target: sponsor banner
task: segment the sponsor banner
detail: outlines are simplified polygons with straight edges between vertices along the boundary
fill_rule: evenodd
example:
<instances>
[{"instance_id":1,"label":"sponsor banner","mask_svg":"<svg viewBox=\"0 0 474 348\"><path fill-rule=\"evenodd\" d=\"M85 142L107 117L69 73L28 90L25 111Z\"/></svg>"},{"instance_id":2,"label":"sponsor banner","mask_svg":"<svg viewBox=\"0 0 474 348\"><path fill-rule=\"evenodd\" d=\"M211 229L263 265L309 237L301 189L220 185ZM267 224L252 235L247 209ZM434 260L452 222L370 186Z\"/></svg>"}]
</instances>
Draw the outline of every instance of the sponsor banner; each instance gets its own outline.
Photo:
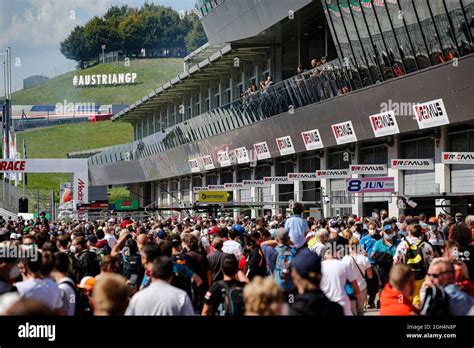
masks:
<instances>
[{"instance_id":1,"label":"sponsor banner","mask_svg":"<svg viewBox=\"0 0 474 348\"><path fill-rule=\"evenodd\" d=\"M346 184L346 191L349 193L366 193L395 192L395 183L393 177L373 177L371 178L346 178L345 182Z\"/></svg>"},{"instance_id":2,"label":"sponsor banner","mask_svg":"<svg viewBox=\"0 0 474 348\"><path fill-rule=\"evenodd\" d=\"M448 116L442 99L437 99L425 103L417 104L413 106L414 112L419 128L422 129L434 127L442 125L449 124Z\"/></svg>"},{"instance_id":3,"label":"sponsor banner","mask_svg":"<svg viewBox=\"0 0 474 348\"><path fill-rule=\"evenodd\" d=\"M134 84L137 78L137 73L115 73L113 74L108 74L86 75L75 75L72 82L74 86L83 87L91 86L108 85L115 85Z\"/></svg>"},{"instance_id":4,"label":"sponsor banner","mask_svg":"<svg viewBox=\"0 0 474 348\"><path fill-rule=\"evenodd\" d=\"M218 162L221 166L222 167L230 166L231 164L230 157L228 151L219 151L217 154L217 158Z\"/></svg>"},{"instance_id":5,"label":"sponsor banner","mask_svg":"<svg viewBox=\"0 0 474 348\"><path fill-rule=\"evenodd\" d=\"M88 189L89 185L88 166L88 159L26 159L24 160L0 160L0 173L16 173L20 172L29 173L73 173L73 196L74 204L83 203L88 203Z\"/></svg>"},{"instance_id":6,"label":"sponsor banner","mask_svg":"<svg viewBox=\"0 0 474 348\"><path fill-rule=\"evenodd\" d=\"M206 187L193 187L193 192L196 193L203 191L208 191L208 188Z\"/></svg>"},{"instance_id":7,"label":"sponsor banner","mask_svg":"<svg viewBox=\"0 0 474 348\"><path fill-rule=\"evenodd\" d=\"M442 163L449 164L474 164L474 152L443 152L442 155Z\"/></svg>"},{"instance_id":8,"label":"sponsor banner","mask_svg":"<svg viewBox=\"0 0 474 348\"><path fill-rule=\"evenodd\" d=\"M374 165L363 165L355 164L349 166L349 174L360 174L364 175L371 174L387 174L387 165L383 164L378 165L372 164Z\"/></svg>"},{"instance_id":9,"label":"sponsor banner","mask_svg":"<svg viewBox=\"0 0 474 348\"><path fill-rule=\"evenodd\" d=\"M212 156L208 155L202 157L202 162L203 160L205 170L211 170L215 169L215 166L213 161Z\"/></svg>"},{"instance_id":10,"label":"sponsor banner","mask_svg":"<svg viewBox=\"0 0 474 348\"><path fill-rule=\"evenodd\" d=\"M307 150L314 150L323 148L324 146L322 142L322 138L321 137L318 129L314 129L309 131L305 131L301 133L306 149Z\"/></svg>"},{"instance_id":11,"label":"sponsor banner","mask_svg":"<svg viewBox=\"0 0 474 348\"><path fill-rule=\"evenodd\" d=\"M336 169L332 170L317 170L316 172L316 176L321 179L341 178L346 178L350 176L349 171L346 169Z\"/></svg>"},{"instance_id":12,"label":"sponsor banner","mask_svg":"<svg viewBox=\"0 0 474 348\"><path fill-rule=\"evenodd\" d=\"M250 162L250 161L247 149L245 147L241 147L234 150L234 152L236 156L238 164L242 164Z\"/></svg>"},{"instance_id":13,"label":"sponsor banner","mask_svg":"<svg viewBox=\"0 0 474 348\"><path fill-rule=\"evenodd\" d=\"M266 184L281 184L290 183L287 176L281 176L279 177L264 177L263 179Z\"/></svg>"},{"instance_id":14,"label":"sponsor banner","mask_svg":"<svg viewBox=\"0 0 474 348\"><path fill-rule=\"evenodd\" d=\"M223 185L209 185L207 187L209 192L210 191L223 191L225 190L225 186Z\"/></svg>"},{"instance_id":15,"label":"sponsor banner","mask_svg":"<svg viewBox=\"0 0 474 348\"><path fill-rule=\"evenodd\" d=\"M229 193L226 191L201 191L203 192L199 192L199 196L198 198L199 202L212 202L216 203L227 202L229 197Z\"/></svg>"},{"instance_id":16,"label":"sponsor banner","mask_svg":"<svg viewBox=\"0 0 474 348\"><path fill-rule=\"evenodd\" d=\"M286 137L277 138L276 141L279 151L282 156L291 154L295 153L295 150L290 136L284 136Z\"/></svg>"},{"instance_id":17,"label":"sponsor banner","mask_svg":"<svg viewBox=\"0 0 474 348\"><path fill-rule=\"evenodd\" d=\"M394 112L391 110L380 114L369 116L370 121L375 137L380 137L394 134L398 134L400 132L398 126Z\"/></svg>"},{"instance_id":18,"label":"sponsor banner","mask_svg":"<svg viewBox=\"0 0 474 348\"><path fill-rule=\"evenodd\" d=\"M340 123L332 125L331 124L332 131L338 145L355 142L357 141L357 139L354 128L351 121L347 121L345 122Z\"/></svg>"},{"instance_id":19,"label":"sponsor banner","mask_svg":"<svg viewBox=\"0 0 474 348\"><path fill-rule=\"evenodd\" d=\"M267 184L266 184L264 180L243 180L242 183L243 187L265 187L269 185Z\"/></svg>"},{"instance_id":20,"label":"sponsor banner","mask_svg":"<svg viewBox=\"0 0 474 348\"><path fill-rule=\"evenodd\" d=\"M254 144L254 149L258 160L261 160L271 158L271 156L268 145L266 142L262 142L260 143Z\"/></svg>"},{"instance_id":21,"label":"sponsor banner","mask_svg":"<svg viewBox=\"0 0 474 348\"><path fill-rule=\"evenodd\" d=\"M197 160L198 159L192 159L188 161L190 168L192 173L200 172L199 164Z\"/></svg>"},{"instance_id":22,"label":"sponsor banner","mask_svg":"<svg viewBox=\"0 0 474 348\"><path fill-rule=\"evenodd\" d=\"M239 189L243 188L243 184L241 183L225 183L224 185L225 189L230 189L232 190Z\"/></svg>"},{"instance_id":23,"label":"sponsor banner","mask_svg":"<svg viewBox=\"0 0 474 348\"><path fill-rule=\"evenodd\" d=\"M288 173L288 180L291 181L320 181L320 179L321 178L317 177L316 173Z\"/></svg>"},{"instance_id":24,"label":"sponsor banner","mask_svg":"<svg viewBox=\"0 0 474 348\"><path fill-rule=\"evenodd\" d=\"M401 170L433 170L434 168L434 163L433 159L392 159L391 161L392 165L392 169Z\"/></svg>"}]
</instances>

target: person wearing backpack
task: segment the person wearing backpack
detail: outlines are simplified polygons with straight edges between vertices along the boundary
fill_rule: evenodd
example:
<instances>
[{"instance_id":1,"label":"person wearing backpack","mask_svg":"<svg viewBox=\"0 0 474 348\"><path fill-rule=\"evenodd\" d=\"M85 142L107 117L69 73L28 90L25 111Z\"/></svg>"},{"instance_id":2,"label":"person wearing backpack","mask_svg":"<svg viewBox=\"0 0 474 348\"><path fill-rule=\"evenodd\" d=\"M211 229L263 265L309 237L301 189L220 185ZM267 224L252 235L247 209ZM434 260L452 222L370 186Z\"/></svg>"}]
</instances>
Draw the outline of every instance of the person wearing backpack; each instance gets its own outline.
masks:
<instances>
[{"instance_id":1,"label":"person wearing backpack","mask_svg":"<svg viewBox=\"0 0 474 348\"><path fill-rule=\"evenodd\" d=\"M85 237L79 236L74 239L70 248L71 254L75 256L78 262L78 267L77 274L79 280L86 276L90 276L94 277L100 273L100 268L99 264L97 260L97 255L89 250L87 244Z\"/></svg>"},{"instance_id":2,"label":"person wearing backpack","mask_svg":"<svg viewBox=\"0 0 474 348\"><path fill-rule=\"evenodd\" d=\"M213 283L205 295L204 300L204 304L201 315L205 316L243 316L245 312L245 305L243 297L243 290L246 284L238 280L238 262L233 254L229 254L224 259L222 266L224 276L223 280Z\"/></svg>"},{"instance_id":3,"label":"person wearing backpack","mask_svg":"<svg viewBox=\"0 0 474 348\"><path fill-rule=\"evenodd\" d=\"M63 302L63 308L66 316L74 316L76 313L76 296L76 287L74 281L68 277L68 272L70 264L70 260L68 255L63 252L57 252L54 256L55 262L55 266L52 275L58 286L60 291Z\"/></svg>"},{"instance_id":4,"label":"person wearing backpack","mask_svg":"<svg viewBox=\"0 0 474 348\"><path fill-rule=\"evenodd\" d=\"M282 287L288 295L294 288L294 285L291 276L291 262L293 258L297 253L297 249L292 245L289 244L291 243L288 230L284 228L278 228L275 234L275 240L277 244L275 248L277 254L274 275L274 277L280 287Z\"/></svg>"},{"instance_id":5,"label":"person wearing backpack","mask_svg":"<svg viewBox=\"0 0 474 348\"><path fill-rule=\"evenodd\" d=\"M412 270L415 277L415 287L413 297L413 304L417 306L421 305L420 292L422 286L430 264L433 259L433 249L430 244L421 240L422 232L422 227L418 224L410 224L408 227L408 236L401 241L397 247L394 257L394 264L407 264Z\"/></svg>"}]
</instances>

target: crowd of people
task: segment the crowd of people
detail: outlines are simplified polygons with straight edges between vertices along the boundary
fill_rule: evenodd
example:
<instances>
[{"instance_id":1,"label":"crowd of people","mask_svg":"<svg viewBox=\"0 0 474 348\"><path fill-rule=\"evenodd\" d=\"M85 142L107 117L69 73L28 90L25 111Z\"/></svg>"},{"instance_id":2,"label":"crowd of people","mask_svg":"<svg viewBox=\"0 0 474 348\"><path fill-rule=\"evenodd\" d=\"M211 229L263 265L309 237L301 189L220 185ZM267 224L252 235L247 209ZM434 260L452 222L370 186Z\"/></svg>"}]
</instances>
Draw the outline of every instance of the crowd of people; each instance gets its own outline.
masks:
<instances>
[{"instance_id":1,"label":"crowd of people","mask_svg":"<svg viewBox=\"0 0 474 348\"><path fill-rule=\"evenodd\" d=\"M57 315L80 316L105 315L138 315L269 316L292 315L333 317L371 314L390 315L422 315L437 316L474 314L474 216L440 214L429 218L425 215L389 217L385 209L370 217L344 216L325 219L303 218L303 205L295 202L289 215L264 216L260 218L198 215L193 217L159 219L147 218L138 221L130 218L87 221L49 222L44 213L34 220L0 218L0 315Z\"/></svg>"}]
</instances>

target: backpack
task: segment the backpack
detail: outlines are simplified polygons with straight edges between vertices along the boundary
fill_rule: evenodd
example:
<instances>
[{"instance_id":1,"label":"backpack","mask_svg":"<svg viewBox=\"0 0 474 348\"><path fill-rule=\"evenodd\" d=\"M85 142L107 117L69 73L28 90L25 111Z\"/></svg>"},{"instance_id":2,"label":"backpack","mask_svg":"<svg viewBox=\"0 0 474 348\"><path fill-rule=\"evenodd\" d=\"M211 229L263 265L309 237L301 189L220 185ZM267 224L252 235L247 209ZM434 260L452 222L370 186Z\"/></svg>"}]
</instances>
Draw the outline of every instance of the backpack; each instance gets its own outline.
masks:
<instances>
[{"instance_id":1,"label":"backpack","mask_svg":"<svg viewBox=\"0 0 474 348\"><path fill-rule=\"evenodd\" d=\"M290 266L291 268L291 261L293 257L294 257L296 253L296 249L292 248L287 245L277 247L278 254L275 269L275 278L279 286L285 289L290 290L294 287L291 277Z\"/></svg>"},{"instance_id":2,"label":"backpack","mask_svg":"<svg viewBox=\"0 0 474 348\"><path fill-rule=\"evenodd\" d=\"M71 287L74 291L75 295L75 316L92 316L93 314L92 308L90 304L88 296L82 291L78 290L73 284L67 281L63 283L66 284Z\"/></svg>"},{"instance_id":3,"label":"backpack","mask_svg":"<svg viewBox=\"0 0 474 348\"><path fill-rule=\"evenodd\" d=\"M421 247L425 242L421 241L420 243L416 244L410 244L408 240L405 237L405 241L408 246L405 257L405 263L411 268L415 275L415 280L420 280L424 278L427 272L427 267L423 255Z\"/></svg>"},{"instance_id":4,"label":"backpack","mask_svg":"<svg viewBox=\"0 0 474 348\"><path fill-rule=\"evenodd\" d=\"M133 283L138 284L139 282L138 281L141 277L143 273L143 268L141 262L141 257L138 253L134 255L127 256L123 256L123 274L126 279L129 280Z\"/></svg>"},{"instance_id":5,"label":"backpack","mask_svg":"<svg viewBox=\"0 0 474 348\"><path fill-rule=\"evenodd\" d=\"M421 314L428 316L447 316L452 315L449 302L449 297L442 287L437 286L435 287L427 287L425 296L421 310Z\"/></svg>"},{"instance_id":6,"label":"backpack","mask_svg":"<svg viewBox=\"0 0 474 348\"><path fill-rule=\"evenodd\" d=\"M231 287L224 281L219 281L218 283L223 286L221 288L221 293L223 301L218 305L217 312L219 316L243 316L245 312L245 305L243 295L243 286L235 285Z\"/></svg>"}]
</instances>

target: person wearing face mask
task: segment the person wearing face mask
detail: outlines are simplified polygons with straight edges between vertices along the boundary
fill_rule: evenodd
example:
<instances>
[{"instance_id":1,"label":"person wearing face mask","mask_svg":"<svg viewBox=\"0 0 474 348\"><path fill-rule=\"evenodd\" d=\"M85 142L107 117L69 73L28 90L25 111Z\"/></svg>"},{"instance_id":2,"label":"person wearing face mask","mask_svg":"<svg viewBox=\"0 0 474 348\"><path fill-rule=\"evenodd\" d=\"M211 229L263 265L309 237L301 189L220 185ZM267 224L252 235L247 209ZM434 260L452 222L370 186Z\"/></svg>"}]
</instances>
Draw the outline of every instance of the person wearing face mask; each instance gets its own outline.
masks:
<instances>
[{"instance_id":1,"label":"person wearing face mask","mask_svg":"<svg viewBox=\"0 0 474 348\"><path fill-rule=\"evenodd\" d=\"M16 292L17 290L13 283L16 278L20 275L20 270L17 263L17 258L13 257L8 257L8 249L6 246L2 246L0 250L0 296L8 292Z\"/></svg>"},{"instance_id":2,"label":"person wearing face mask","mask_svg":"<svg viewBox=\"0 0 474 348\"><path fill-rule=\"evenodd\" d=\"M412 224L408 226L408 236L401 241L397 247L394 258L394 264L406 264L410 266L415 276L415 287L413 297L413 304L418 307L421 303L420 290L427 272L427 270L434 257L433 247L428 243L425 242L421 239L422 235L422 227L418 224Z\"/></svg>"},{"instance_id":3,"label":"person wearing face mask","mask_svg":"<svg viewBox=\"0 0 474 348\"><path fill-rule=\"evenodd\" d=\"M381 289L384 287L388 280L390 270L393 263L393 258L395 254L396 249L399 242L395 237L395 233L394 233L390 224L383 225L383 238L377 241L374 245L371 251L370 256L374 261L375 269L379 279L379 284Z\"/></svg>"},{"instance_id":4,"label":"person wearing face mask","mask_svg":"<svg viewBox=\"0 0 474 348\"><path fill-rule=\"evenodd\" d=\"M74 239L70 248L71 254L76 257L78 263L77 265L78 269L77 276L79 280L86 276L90 276L94 277L100 273L100 269L99 264L97 260L96 254L92 252L88 249L87 241L84 236L79 236Z\"/></svg>"},{"instance_id":5,"label":"person wearing face mask","mask_svg":"<svg viewBox=\"0 0 474 348\"><path fill-rule=\"evenodd\" d=\"M428 221L427 228L425 233L426 239L433 247L437 257L442 255L443 248L445 241L444 235L440 232L439 227L439 220L435 217L431 217Z\"/></svg>"}]
</instances>

